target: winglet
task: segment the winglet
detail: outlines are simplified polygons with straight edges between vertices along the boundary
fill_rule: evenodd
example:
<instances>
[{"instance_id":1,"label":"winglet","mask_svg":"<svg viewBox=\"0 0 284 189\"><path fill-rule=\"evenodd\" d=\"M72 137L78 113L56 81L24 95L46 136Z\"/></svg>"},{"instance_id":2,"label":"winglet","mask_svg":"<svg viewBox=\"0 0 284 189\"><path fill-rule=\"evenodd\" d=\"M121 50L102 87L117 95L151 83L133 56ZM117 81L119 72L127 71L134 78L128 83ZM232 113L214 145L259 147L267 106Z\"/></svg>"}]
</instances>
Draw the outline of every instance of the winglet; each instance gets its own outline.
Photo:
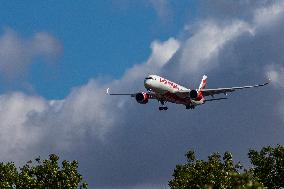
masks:
<instances>
[{"instance_id":1,"label":"winglet","mask_svg":"<svg viewBox=\"0 0 284 189\"><path fill-rule=\"evenodd\" d=\"M109 95L109 92L110 88L107 88L106 93L107 94Z\"/></svg>"},{"instance_id":2,"label":"winglet","mask_svg":"<svg viewBox=\"0 0 284 189\"><path fill-rule=\"evenodd\" d=\"M262 85L262 86L270 84L272 81L272 79L268 77L265 83L263 84Z\"/></svg>"}]
</instances>

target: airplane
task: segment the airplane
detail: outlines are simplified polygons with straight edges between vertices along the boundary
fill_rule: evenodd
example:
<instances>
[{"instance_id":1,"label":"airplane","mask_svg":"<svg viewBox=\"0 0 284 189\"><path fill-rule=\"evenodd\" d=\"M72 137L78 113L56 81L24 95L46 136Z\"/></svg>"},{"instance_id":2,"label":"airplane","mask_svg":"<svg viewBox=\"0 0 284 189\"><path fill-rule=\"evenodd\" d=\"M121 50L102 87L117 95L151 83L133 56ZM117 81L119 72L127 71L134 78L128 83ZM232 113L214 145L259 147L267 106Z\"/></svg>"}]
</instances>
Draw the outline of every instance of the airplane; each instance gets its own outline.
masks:
<instances>
[{"instance_id":1,"label":"airplane","mask_svg":"<svg viewBox=\"0 0 284 189\"><path fill-rule=\"evenodd\" d=\"M108 95L125 95L130 96L135 98L138 103L143 104L147 104L150 99L154 99L158 100L161 105L158 110L166 110L169 108L165 104L168 102L185 105L186 109L194 109L196 106L201 105L209 101L214 101L228 99L224 97L220 98L214 98L214 95L219 94L223 94L227 95L227 93L232 92L243 89L261 87L266 85L270 83L270 78L266 83L248 86L237 87L225 88L207 89L205 88L206 84L207 77L205 74L202 79L198 89L190 89L173 82L160 76L156 75L150 75L145 78L144 83L145 89L146 87L147 92L139 92L130 94L128 93L110 93L109 87L106 91ZM206 99L204 98L211 95L212 99Z\"/></svg>"}]
</instances>

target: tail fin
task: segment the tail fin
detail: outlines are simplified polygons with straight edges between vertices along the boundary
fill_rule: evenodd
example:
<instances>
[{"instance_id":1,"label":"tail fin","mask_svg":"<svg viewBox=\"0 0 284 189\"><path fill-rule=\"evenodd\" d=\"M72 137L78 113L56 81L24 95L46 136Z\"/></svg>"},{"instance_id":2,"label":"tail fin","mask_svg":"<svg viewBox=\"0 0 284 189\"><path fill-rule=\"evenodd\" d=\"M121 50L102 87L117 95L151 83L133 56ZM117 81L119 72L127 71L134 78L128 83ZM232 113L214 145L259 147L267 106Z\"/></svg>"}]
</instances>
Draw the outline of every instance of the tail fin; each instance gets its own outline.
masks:
<instances>
[{"instance_id":1,"label":"tail fin","mask_svg":"<svg viewBox=\"0 0 284 189\"><path fill-rule=\"evenodd\" d=\"M204 98L201 90L205 88L206 84L206 82L207 76L205 75L203 75L203 77L199 86L198 91L197 89L198 94L197 98L195 99L199 101L204 100Z\"/></svg>"},{"instance_id":2,"label":"tail fin","mask_svg":"<svg viewBox=\"0 0 284 189\"><path fill-rule=\"evenodd\" d=\"M205 75L203 75L203 77L199 86L199 89L198 90L204 89L206 85L207 76Z\"/></svg>"}]
</instances>

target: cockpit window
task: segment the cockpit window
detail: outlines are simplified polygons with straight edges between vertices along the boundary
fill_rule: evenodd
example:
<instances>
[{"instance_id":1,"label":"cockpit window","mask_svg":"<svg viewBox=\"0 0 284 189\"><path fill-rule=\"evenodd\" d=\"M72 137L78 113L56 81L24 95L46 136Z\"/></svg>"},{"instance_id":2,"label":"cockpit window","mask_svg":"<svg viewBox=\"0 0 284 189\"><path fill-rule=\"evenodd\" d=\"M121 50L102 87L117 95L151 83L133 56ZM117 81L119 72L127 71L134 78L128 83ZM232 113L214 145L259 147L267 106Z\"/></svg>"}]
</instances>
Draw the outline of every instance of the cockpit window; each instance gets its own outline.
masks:
<instances>
[{"instance_id":1,"label":"cockpit window","mask_svg":"<svg viewBox=\"0 0 284 189\"><path fill-rule=\"evenodd\" d=\"M153 77L146 77L145 80L152 79L153 81Z\"/></svg>"}]
</instances>

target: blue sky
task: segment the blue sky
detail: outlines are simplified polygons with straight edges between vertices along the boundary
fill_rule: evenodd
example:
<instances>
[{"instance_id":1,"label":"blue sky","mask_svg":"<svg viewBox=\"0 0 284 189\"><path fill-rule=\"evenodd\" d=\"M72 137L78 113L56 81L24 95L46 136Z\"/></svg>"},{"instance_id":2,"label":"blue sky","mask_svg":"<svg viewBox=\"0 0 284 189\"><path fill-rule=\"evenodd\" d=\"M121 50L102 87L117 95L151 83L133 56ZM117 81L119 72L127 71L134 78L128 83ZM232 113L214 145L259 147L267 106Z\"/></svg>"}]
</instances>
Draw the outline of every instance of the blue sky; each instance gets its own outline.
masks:
<instances>
[{"instance_id":1,"label":"blue sky","mask_svg":"<svg viewBox=\"0 0 284 189\"><path fill-rule=\"evenodd\" d=\"M91 188L108 189L141 189L166 188L176 164L184 162L184 155L189 148L195 150L198 158L204 159L213 152L231 151L236 160L248 164L246 154L249 148L260 148L267 145L284 144L284 84L284 1L270 1L266 0L252 1L187 1L153 0L136 1L126 0L86 1L82 3L67 1L1 1L0 38L0 161L13 161L20 165L34 157L47 157L51 153L56 153L63 159L80 161L80 170ZM135 99L105 95L107 87L116 92L134 92L143 90L143 80L148 73L158 74L190 88L197 87L204 73L208 75L207 88L241 86L265 82L267 76L272 79L271 85L259 89L245 90L228 95L229 99L199 106L192 111L186 110L184 106L168 104L169 110L164 112L158 112L158 101L151 101L145 105L138 104Z\"/></svg>"},{"instance_id":2,"label":"blue sky","mask_svg":"<svg viewBox=\"0 0 284 189\"><path fill-rule=\"evenodd\" d=\"M150 53L150 44L154 39L165 40L170 36L178 34L186 21L194 14L188 13L189 7L195 5L186 1L170 3L173 7L166 18L160 17L150 2L146 1L116 1L109 0L105 1L85 1L80 3L77 1L31 1L27 2L17 1L6 1L1 3L1 18L0 25L4 28L8 27L14 30L23 38L27 38L37 32L45 31L51 34L61 42L63 46L63 52L52 66L42 63L42 60L35 60L27 77L27 81L32 85L36 93L50 99L59 99L65 97L70 91L72 87L81 85L85 83L91 78L106 76L113 78L120 78L126 69L130 67L134 64L140 63L146 60Z\"/></svg>"}]
</instances>

